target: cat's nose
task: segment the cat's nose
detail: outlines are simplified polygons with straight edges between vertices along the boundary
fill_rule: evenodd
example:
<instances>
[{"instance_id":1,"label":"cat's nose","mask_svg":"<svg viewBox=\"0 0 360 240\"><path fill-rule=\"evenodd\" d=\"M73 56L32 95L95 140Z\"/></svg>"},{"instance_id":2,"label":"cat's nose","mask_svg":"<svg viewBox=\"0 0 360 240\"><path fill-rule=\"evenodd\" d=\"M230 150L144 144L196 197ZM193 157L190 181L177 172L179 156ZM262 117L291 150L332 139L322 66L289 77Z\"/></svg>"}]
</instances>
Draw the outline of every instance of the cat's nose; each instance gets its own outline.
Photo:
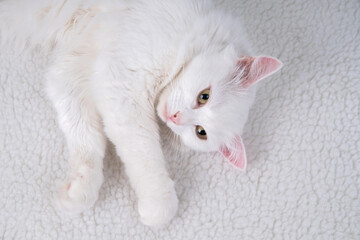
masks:
<instances>
[{"instance_id":1,"label":"cat's nose","mask_svg":"<svg viewBox=\"0 0 360 240\"><path fill-rule=\"evenodd\" d=\"M180 112L179 111L173 115L169 117L170 120L177 125L180 123Z\"/></svg>"}]
</instances>

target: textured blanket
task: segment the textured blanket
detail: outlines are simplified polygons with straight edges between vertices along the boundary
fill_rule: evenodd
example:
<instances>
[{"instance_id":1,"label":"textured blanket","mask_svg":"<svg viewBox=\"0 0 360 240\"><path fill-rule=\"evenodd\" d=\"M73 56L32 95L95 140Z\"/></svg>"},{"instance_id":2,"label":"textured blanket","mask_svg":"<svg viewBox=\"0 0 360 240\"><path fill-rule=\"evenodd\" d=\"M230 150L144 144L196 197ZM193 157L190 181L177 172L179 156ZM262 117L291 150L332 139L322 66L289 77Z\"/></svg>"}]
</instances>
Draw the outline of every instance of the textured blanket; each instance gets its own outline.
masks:
<instances>
[{"instance_id":1,"label":"textured blanket","mask_svg":"<svg viewBox=\"0 0 360 240\"><path fill-rule=\"evenodd\" d=\"M93 208L74 218L62 216L55 209L53 199L58 181L66 179L68 153L64 138L56 121L56 114L44 91L43 74L48 62L46 53L28 52L18 55L8 48L0 48L0 239L230 239L360 239L360 3L356 0L288 1L232 0L219 2L219 7L226 8L243 19L250 38L259 53L275 56L284 62L284 68L277 74L259 84L257 97L243 136L248 156L248 168L245 173L237 171L217 154L200 154L189 151L178 154L175 147L164 145L170 173L176 184L176 190L180 200L178 214L169 225L161 229L152 229L141 224L136 209L135 195L130 187L120 160L116 155L113 146L109 144L104 167L105 181L101 190L99 199Z\"/></svg>"}]
</instances>

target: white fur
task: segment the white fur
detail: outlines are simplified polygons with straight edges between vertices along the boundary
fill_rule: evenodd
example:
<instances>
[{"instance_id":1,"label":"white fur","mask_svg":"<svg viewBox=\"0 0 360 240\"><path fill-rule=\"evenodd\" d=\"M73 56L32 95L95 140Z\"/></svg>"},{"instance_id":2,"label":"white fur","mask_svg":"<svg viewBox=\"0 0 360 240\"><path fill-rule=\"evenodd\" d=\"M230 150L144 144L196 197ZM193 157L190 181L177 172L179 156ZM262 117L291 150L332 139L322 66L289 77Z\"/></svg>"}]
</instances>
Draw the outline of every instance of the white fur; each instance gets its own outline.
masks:
<instances>
[{"instance_id":1,"label":"white fur","mask_svg":"<svg viewBox=\"0 0 360 240\"><path fill-rule=\"evenodd\" d=\"M239 91L231 77L236 68L236 62L239 56L252 54L238 20L228 14L216 10L209 1L134 1L130 3L123 1L40 1L10 1L0 2L0 31L2 44L12 42L20 49L34 45L53 49L53 62L47 74L49 96L58 112L60 125L66 137L71 155L71 170L68 181L59 189L58 202L61 208L69 212L80 212L92 206L98 197L98 192L103 180L102 170L106 135L115 145L118 153L125 165L131 184L139 198L138 207L143 223L152 226L160 226L170 221L176 213L178 202L172 181L169 177L161 149L157 115L180 137L184 144L196 150L215 151L223 144L229 143L236 135L240 135L254 97L254 88ZM198 93L211 85L211 97L208 103L200 108L194 108ZM166 105L169 113L181 112L186 124L179 126L167 120L163 113ZM208 133L208 141L196 138L195 125L202 125Z\"/></svg>"}]
</instances>

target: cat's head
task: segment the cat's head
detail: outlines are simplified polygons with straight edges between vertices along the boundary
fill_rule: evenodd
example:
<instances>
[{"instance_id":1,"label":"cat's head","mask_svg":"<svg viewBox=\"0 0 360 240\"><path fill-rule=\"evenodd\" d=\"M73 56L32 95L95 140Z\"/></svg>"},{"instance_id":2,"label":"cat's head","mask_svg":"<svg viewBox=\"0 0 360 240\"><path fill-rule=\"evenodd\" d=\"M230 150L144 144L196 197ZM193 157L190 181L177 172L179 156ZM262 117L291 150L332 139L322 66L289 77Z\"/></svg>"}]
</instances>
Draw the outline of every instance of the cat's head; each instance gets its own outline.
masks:
<instances>
[{"instance_id":1,"label":"cat's head","mask_svg":"<svg viewBox=\"0 0 360 240\"><path fill-rule=\"evenodd\" d=\"M252 86L259 81L272 74L282 67L282 63L275 58L262 56L258 57L238 56L232 51L227 50L219 53L200 54L187 64L170 85L165 88L159 99L157 110L159 116L175 134L179 135L185 145L193 149L203 151L219 151L235 166L241 169L246 169L246 153L241 137L243 127L247 120L250 107L254 98L255 90Z\"/></svg>"}]
</instances>

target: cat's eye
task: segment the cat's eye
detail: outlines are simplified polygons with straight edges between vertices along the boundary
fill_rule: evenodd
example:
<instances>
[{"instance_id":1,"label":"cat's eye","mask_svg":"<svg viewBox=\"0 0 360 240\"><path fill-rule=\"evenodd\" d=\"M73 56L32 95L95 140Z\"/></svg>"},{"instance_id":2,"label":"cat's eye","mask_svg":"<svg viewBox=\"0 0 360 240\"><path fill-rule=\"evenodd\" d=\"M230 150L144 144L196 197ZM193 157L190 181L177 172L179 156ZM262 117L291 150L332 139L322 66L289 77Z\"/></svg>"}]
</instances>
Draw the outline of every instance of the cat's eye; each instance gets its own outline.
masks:
<instances>
[{"instance_id":1,"label":"cat's eye","mask_svg":"<svg viewBox=\"0 0 360 240\"><path fill-rule=\"evenodd\" d=\"M206 103L210 97L210 88L206 89L200 92L198 96L198 100L197 98L198 103L200 106L206 104Z\"/></svg>"},{"instance_id":2,"label":"cat's eye","mask_svg":"<svg viewBox=\"0 0 360 240\"><path fill-rule=\"evenodd\" d=\"M207 140L207 134L203 127L198 125L196 127L196 133L197 137L201 139L202 140Z\"/></svg>"}]
</instances>

